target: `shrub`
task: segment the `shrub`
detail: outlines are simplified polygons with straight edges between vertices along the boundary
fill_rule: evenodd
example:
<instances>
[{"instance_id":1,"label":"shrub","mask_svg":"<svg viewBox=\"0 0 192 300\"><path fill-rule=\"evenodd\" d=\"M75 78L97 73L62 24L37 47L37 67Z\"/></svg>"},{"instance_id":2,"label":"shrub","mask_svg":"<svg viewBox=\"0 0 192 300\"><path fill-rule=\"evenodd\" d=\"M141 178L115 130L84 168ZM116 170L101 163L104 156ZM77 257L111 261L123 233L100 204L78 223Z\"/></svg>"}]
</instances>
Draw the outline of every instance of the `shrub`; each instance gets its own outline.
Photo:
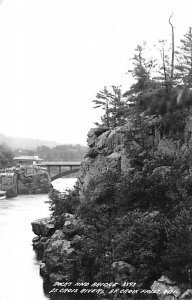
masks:
<instances>
[{"instance_id":1,"label":"shrub","mask_svg":"<svg viewBox=\"0 0 192 300\"><path fill-rule=\"evenodd\" d=\"M119 176L111 171L91 182L84 195L84 201L80 204L77 189L73 191L69 190L60 195L52 196L51 204L52 214L55 218L58 226L63 226L63 216L65 212L75 213L82 222L81 241L78 247L78 258L79 266L78 273L81 280L98 281L113 280L115 275L110 267L114 261L123 261L135 267L135 273L131 275L130 280L147 285L161 275L168 273L179 281L190 282L191 278L189 275L192 270L192 256L191 252L192 242L192 208L190 167L187 161L179 158L173 159L154 155L150 157L142 156L134 158L132 168L128 174Z\"/></svg>"},{"instance_id":2,"label":"shrub","mask_svg":"<svg viewBox=\"0 0 192 300\"><path fill-rule=\"evenodd\" d=\"M178 158L174 161L167 157L153 157L146 160L146 158L140 159L141 163L134 166L128 175L118 176L110 172L91 182L85 194L84 203L80 205L77 213L84 223L83 243L82 254L82 263L87 256L89 259L89 264L84 263L82 269L83 274L98 280L106 276L112 276L111 265L113 261L121 260L134 266L136 269L134 280L144 284L148 284L159 276L164 272L168 270L173 277L179 279L180 274L183 274L180 280L189 280L188 273L192 265L192 257L190 253L191 245L191 229L192 209L189 167L186 161Z\"/></svg>"},{"instance_id":3,"label":"shrub","mask_svg":"<svg viewBox=\"0 0 192 300\"><path fill-rule=\"evenodd\" d=\"M77 188L73 188L75 189L67 189L63 192L61 193L54 190L51 191L49 195L50 201L50 209L52 213L52 217L54 218L56 226L58 227L62 227L64 223L64 215L65 213L69 213L73 214L76 212L79 202L79 200Z\"/></svg>"}]
</instances>

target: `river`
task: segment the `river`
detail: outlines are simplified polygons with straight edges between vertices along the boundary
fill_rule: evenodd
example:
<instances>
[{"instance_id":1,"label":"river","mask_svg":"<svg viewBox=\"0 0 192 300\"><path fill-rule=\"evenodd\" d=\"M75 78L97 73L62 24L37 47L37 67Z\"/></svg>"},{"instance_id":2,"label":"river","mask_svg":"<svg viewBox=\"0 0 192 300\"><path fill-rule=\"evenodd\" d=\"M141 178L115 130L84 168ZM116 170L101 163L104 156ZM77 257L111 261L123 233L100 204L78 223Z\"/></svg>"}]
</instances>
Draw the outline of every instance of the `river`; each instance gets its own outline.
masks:
<instances>
[{"instance_id":1,"label":"river","mask_svg":"<svg viewBox=\"0 0 192 300\"><path fill-rule=\"evenodd\" d=\"M43 287L43 281L39 273L39 267L40 261L37 260L36 254L32 247L32 240L35 235L32 231L31 225L31 221L40 218L50 216L49 205L47 202L48 196L46 195L21 195L15 198L13 198L0 200L0 300L43 300L48 299L61 300L59 299L71 300L75 297L68 295L58 295L48 294ZM59 179L54 182L53 181L54 187L62 191L65 188L72 187L76 179L72 178L68 178L66 179Z\"/></svg>"}]
</instances>

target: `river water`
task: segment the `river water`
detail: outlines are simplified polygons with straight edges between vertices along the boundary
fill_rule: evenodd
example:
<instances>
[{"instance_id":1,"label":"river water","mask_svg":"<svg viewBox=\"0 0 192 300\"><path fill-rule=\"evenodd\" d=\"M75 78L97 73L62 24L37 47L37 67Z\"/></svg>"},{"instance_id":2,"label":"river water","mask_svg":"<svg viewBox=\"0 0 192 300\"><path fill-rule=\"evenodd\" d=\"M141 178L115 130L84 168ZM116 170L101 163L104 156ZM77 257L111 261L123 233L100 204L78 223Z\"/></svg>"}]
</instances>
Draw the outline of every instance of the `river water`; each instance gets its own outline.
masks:
<instances>
[{"instance_id":1,"label":"river water","mask_svg":"<svg viewBox=\"0 0 192 300\"><path fill-rule=\"evenodd\" d=\"M39 273L39 267L40 261L37 260L36 254L32 247L32 240L35 235L32 231L31 222L36 219L50 216L49 205L47 202L49 196L45 195L21 195L15 198L0 200L0 300L41 300L50 299L59 300L61 299L70 300L74 299L73 296L67 295L57 295L50 294L43 289L43 281ZM55 188L62 190L68 187L72 187L76 180L73 178L68 178L66 179L59 179L53 182Z\"/></svg>"}]
</instances>

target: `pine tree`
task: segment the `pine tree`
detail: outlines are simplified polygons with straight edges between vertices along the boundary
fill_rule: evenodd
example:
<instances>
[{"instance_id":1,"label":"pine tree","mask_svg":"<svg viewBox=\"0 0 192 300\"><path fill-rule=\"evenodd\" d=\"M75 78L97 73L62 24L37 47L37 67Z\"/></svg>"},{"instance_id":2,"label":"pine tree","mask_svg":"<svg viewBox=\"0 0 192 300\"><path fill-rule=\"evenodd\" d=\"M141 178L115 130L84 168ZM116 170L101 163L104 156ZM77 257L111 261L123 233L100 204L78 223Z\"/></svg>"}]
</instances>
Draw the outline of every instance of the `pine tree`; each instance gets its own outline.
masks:
<instances>
[{"instance_id":1,"label":"pine tree","mask_svg":"<svg viewBox=\"0 0 192 300\"><path fill-rule=\"evenodd\" d=\"M125 124L125 114L128 108L122 96L121 90L120 86L116 86L112 85L110 90L105 87L104 88L103 90L97 93L96 97L97 98L92 101L97 105L93 108L100 108L104 110L104 114L101 118L102 123L101 125L105 125L110 128L113 128L117 126L121 126L121 125ZM100 124L97 123L95 124L99 126Z\"/></svg>"},{"instance_id":2,"label":"pine tree","mask_svg":"<svg viewBox=\"0 0 192 300\"><path fill-rule=\"evenodd\" d=\"M180 45L178 52L177 50L178 58L178 63L177 68L178 72L177 75L180 86L190 88L192 88L192 28L191 26L186 34L185 34L183 39L181 39L181 47Z\"/></svg>"},{"instance_id":3,"label":"pine tree","mask_svg":"<svg viewBox=\"0 0 192 300\"><path fill-rule=\"evenodd\" d=\"M133 58L132 57L133 67L134 65L133 70L129 70L136 81L131 87L131 88L123 95L127 97L127 101L128 101L132 102L135 107L136 107L138 111L142 110L146 110L147 104L153 93L156 86L156 82L152 79L152 75L151 74L156 65L156 60L154 59L146 59L144 56L145 47L146 43L143 43L143 45L138 45L136 49L135 50L135 54Z\"/></svg>"},{"instance_id":4,"label":"pine tree","mask_svg":"<svg viewBox=\"0 0 192 300\"><path fill-rule=\"evenodd\" d=\"M109 108L110 95L108 89L107 91L106 85L103 90L98 92L96 96L96 99L92 100L93 104L94 102L96 106L93 107L96 108L100 108L104 110L104 114L102 118L103 124L107 126L108 128L110 125ZM95 125L99 125L98 123Z\"/></svg>"}]
</instances>

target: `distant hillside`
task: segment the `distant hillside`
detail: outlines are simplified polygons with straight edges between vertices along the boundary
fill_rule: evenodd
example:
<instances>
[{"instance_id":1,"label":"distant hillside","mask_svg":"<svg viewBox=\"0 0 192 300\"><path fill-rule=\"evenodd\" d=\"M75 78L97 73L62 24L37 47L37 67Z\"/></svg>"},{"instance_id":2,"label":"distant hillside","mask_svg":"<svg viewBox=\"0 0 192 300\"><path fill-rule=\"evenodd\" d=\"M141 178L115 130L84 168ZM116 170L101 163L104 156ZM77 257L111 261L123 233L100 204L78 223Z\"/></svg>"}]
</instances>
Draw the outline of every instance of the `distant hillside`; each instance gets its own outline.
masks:
<instances>
[{"instance_id":1,"label":"distant hillside","mask_svg":"<svg viewBox=\"0 0 192 300\"><path fill-rule=\"evenodd\" d=\"M87 151L87 147L78 144L76 145L64 144L66 145L59 145L52 148L50 148L46 146L42 146L37 148L35 154L47 161L82 161Z\"/></svg>"},{"instance_id":2,"label":"distant hillside","mask_svg":"<svg viewBox=\"0 0 192 300\"><path fill-rule=\"evenodd\" d=\"M53 141L49 141L36 139L25 138L15 137L11 137L0 134L0 144L4 143L12 149L14 150L19 148L24 149L29 149L33 150L40 146L44 145L51 148L56 146L59 145L59 144Z\"/></svg>"}]
</instances>

